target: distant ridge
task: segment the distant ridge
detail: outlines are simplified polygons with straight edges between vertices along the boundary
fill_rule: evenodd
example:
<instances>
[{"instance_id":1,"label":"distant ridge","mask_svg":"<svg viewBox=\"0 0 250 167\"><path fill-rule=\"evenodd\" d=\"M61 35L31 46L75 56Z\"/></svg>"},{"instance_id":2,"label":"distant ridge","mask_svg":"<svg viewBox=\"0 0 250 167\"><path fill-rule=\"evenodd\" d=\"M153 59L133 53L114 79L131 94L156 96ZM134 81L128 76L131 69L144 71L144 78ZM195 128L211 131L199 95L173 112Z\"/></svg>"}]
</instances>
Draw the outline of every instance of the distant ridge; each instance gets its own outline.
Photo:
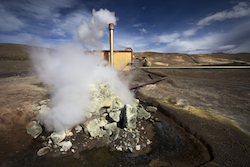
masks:
<instances>
[{"instance_id":1,"label":"distant ridge","mask_svg":"<svg viewBox=\"0 0 250 167\"><path fill-rule=\"evenodd\" d=\"M16 44L4 43L0 43L0 60L29 60L29 56L28 52L33 48L41 48L39 49L43 48L41 47L26 45Z\"/></svg>"}]
</instances>

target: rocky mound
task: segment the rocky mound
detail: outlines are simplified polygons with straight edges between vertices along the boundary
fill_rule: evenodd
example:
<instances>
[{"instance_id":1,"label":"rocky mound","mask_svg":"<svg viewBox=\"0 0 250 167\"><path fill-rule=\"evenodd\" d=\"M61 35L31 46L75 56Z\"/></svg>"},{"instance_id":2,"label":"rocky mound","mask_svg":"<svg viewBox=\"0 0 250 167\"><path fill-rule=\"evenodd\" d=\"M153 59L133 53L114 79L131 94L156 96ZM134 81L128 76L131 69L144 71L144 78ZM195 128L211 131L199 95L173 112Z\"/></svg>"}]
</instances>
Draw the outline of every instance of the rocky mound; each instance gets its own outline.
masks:
<instances>
[{"instance_id":1,"label":"rocky mound","mask_svg":"<svg viewBox=\"0 0 250 167\"><path fill-rule=\"evenodd\" d=\"M71 129L64 131L55 132L49 133L43 130L45 129L39 120L32 121L27 127L27 132L34 137L34 139L42 141L42 148L38 150L37 155L41 156L48 153L52 153L53 155L70 154L75 154L74 156L78 156L80 151L90 149L97 147L109 146L111 150L116 151L114 150L120 151L144 153L150 151L150 145L152 142L153 134L153 127L150 123L154 122L149 111L156 112L157 108L153 107L147 107L147 112L141 104L140 106L138 98L134 100L135 104L123 104L117 96L113 92L108 84L97 82L90 83L91 88L90 97L93 104L93 109L87 113L85 121ZM41 103L32 110L38 115L49 111L52 104L50 104L50 99L39 102Z\"/></svg>"}]
</instances>

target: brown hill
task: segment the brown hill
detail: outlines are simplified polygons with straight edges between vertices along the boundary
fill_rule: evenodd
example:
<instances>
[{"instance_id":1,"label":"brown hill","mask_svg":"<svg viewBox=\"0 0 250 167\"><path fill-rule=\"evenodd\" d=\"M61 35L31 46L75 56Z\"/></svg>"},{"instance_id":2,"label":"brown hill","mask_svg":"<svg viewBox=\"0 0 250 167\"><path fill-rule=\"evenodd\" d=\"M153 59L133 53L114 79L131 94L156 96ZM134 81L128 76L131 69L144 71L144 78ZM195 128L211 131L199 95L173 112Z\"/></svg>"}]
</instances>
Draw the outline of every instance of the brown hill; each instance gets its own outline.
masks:
<instances>
[{"instance_id":1,"label":"brown hill","mask_svg":"<svg viewBox=\"0 0 250 167\"><path fill-rule=\"evenodd\" d=\"M41 48L39 47L27 45L14 44L4 43L0 43L0 60L27 60L29 59L29 55L28 53L33 47L37 48Z\"/></svg>"}]
</instances>

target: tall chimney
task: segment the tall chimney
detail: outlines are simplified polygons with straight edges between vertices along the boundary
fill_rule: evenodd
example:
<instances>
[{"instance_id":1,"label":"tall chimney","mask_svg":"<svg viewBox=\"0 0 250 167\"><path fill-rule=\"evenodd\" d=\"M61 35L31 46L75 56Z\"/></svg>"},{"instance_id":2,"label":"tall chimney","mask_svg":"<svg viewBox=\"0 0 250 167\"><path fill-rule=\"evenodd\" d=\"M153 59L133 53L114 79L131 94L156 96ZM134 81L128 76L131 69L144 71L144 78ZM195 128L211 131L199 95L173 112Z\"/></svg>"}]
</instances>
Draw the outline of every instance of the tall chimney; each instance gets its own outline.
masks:
<instances>
[{"instance_id":1,"label":"tall chimney","mask_svg":"<svg viewBox=\"0 0 250 167\"><path fill-rule=\"evenodd\" d=\"M109 24L110 36L110 65L113 66L114 65L113 62L113 36L114 24L112 23Z\"/></svg>"}]
</instances>

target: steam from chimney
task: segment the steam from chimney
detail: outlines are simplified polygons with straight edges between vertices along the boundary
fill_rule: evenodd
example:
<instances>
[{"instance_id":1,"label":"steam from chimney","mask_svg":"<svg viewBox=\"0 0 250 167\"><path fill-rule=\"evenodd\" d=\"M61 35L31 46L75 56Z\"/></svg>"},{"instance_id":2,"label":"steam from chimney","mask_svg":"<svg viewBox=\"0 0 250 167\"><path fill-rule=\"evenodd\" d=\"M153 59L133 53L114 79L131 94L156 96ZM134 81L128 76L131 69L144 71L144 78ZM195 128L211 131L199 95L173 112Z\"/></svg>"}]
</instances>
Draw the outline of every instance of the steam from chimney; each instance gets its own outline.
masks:
<instances>
[{"instance_id":1,"label":"steam from chimney","mask_svg":"<svg viewBox=\"0 0 250 167\"><path fill-rule=\"evenodd\" d=\"M106 9L100 9L99 11L95 11L95 9L92 10L93 16L88 23L86 20L82 20L82 22L80 26L78 28L78 33L79 39L83 46L87 48L88 45L94 46L97 50L101 50L101 44L100 39L103 37L105 28L110 24L108 23L112 23L116 25L116 20L115 13L110 11Z\"/></svg>"},{"instance_id":2,"label":"steam from chimney","mask_svg":"<svg viewBox=\"0 0 250 167\"><path fill-rule=\"evenodd\" d=\"M44 82L50 86L51 90L51 96L52 107L50 111L39 114L37 118L45 125L46 130L51 131L57 131L66 130L84 121L87 112L91 110L93 105L89 97L89 90L90 92L89 84L93 81L98 81L108 83L112 88L112 89L124 104L129 103L133 103L133 97L128 88L128 85L124 84L119 78L118 71L108 65L108 63L101 56L93 54L89 52L85 52L73 43L62 46L58 46L53 50L42 49L44 50L33 50L31 53L31 57L36 71L38 75ZM93 16L88 23L84 19L78 29L79 39L82 43L85 46L89 45L99 49L101 45L100 40L103 36L104 32L103 32L110 22L115 23L116 19L114 13L109 12L107 9L101 9L98 11L93 10Z\"/></svg>"}]
</instances>

